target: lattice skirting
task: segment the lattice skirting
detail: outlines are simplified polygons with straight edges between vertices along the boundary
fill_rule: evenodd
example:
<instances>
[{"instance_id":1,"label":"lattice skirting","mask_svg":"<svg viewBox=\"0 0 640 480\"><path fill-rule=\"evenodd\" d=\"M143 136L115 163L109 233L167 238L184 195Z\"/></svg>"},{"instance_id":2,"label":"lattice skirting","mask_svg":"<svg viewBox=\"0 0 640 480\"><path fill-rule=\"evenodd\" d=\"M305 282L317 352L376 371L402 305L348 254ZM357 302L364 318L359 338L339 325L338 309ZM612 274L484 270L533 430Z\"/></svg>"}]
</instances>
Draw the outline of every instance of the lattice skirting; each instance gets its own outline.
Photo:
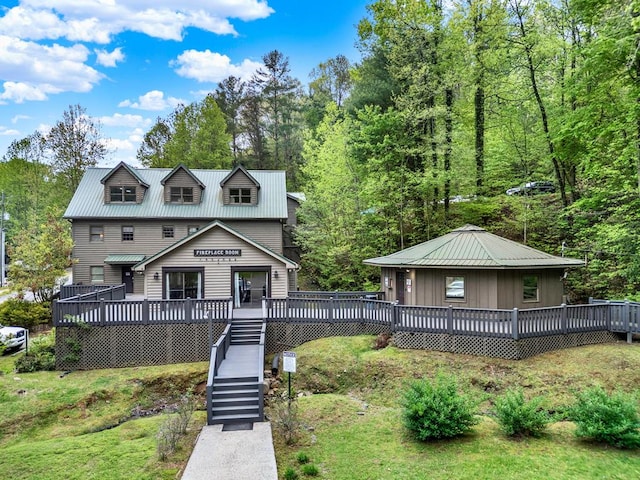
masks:
<instances>
[{"instance_id":1,"label":"lattice skirting","mask_svg":"<svg viewBox=\"0 0 640 480\"><path fill-rule=\"evenodd\" d=\"M266 329L265 348L266 353L276 353L290 349L312 340L335 336L376 335L381 333L388 332L388 326L376 324L372 324L360 322L346 323L299 323L269 322Z\"/></svg>"},{"instance_id":2,"label":"lattice skirting","mask_svg":"<svg viewBox=\"0 0 640 480\"><path fill-rule=\"evenodd\" d=\"M88 328L78 327L57 327L56 332L56 368L60 370L93 369L206 361L210 359L209 338L209 329L207 324L167 324L165 325L127 325L92 327ZM226 325L217 322L213 327L213 342L217 341Z\"/></svg>"},{"instance_id":3,"label":"lattice skirting","mask_svg":"<svg viewBox=\"0 0 640 480\"><path fill-rule=\"evenodd\" d=\"M517 340L513 339L439 334L398 332L393 335L393 344L400 348L411 349L432 350L508 359L521 359L531 357L549 351L575 347L583 345L613 342L617 340L617 335L607 331L590 332L529 338Z\"/></svg>"}]
</instances>

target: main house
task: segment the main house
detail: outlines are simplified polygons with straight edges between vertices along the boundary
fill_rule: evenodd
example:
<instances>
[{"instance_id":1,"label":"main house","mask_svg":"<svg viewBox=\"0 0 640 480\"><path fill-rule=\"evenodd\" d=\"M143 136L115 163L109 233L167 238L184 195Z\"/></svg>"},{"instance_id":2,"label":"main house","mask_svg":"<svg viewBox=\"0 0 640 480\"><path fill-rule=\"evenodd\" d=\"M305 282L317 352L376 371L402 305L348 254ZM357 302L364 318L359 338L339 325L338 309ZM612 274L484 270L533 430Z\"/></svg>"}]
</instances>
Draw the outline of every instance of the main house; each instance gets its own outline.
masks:
<instances>
[{"instance_id":1,"label":"main house","mask_svg":"<svg viewBox=\"0 0 640 480\"><path fill-rule=\"evenodd\" d=\"M63 216L72 222L74 267L73 278L75 283L90 284L125 284L127 293L143 295L150 299L216 298L233 297L235 307L258 305L263 295L283 299L296 284L297 263L284 256L287 226L295 224L295 210L292 206L292 196L287 194L285 173L281 171L248 171L240 165L231 170L192 170L183 165L170 169L154 168L140 169L121 163L113 168L88 168Z\"/></svg>"}]
</instances>

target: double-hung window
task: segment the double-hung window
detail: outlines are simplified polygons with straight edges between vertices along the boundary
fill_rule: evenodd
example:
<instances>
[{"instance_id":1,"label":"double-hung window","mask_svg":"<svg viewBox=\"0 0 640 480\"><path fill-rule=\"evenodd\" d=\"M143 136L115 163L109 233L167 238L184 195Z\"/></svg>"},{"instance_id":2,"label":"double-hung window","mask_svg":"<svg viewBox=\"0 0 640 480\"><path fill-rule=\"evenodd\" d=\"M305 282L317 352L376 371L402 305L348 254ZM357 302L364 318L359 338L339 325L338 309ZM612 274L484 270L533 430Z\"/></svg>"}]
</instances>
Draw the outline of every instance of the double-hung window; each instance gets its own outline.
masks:
<instances>
[{"instance_id":1,"label":"double-hung window","mask_svg":"<svg viewBox=\"0 0 640 480\"><path fill-rule=\"evenodd\" d=\"M162 227L162 237L165 238L174 238L174 226L168 226L166 225Z\"/></svg>"},{"instance_id":2,"label":"double-hung window","mask_svg":"<svg viewBox=\"0 0 640 480\"><path fill-rule=\"evenodd\" d=\"M91 282L92 284L99 283L104 283L104 267L102 266L91 266L90 269L90 274Z\"/></svg>"},{"instance_id":3,"label":"double-hung window","mask_svg":"<svg viewBox=\"0 0 640 480\"><path fill-rule=\"evenodd\" d=\"M90 242L102 242L104 239L104 227L100 225L101 226L95 225L91 225L90 227L89 238Z\"/></svg>"},{"instance_id":4,"label":"double-hung window","mask_svg":"<svg viewBox=\"0 0 640 480\"><path fill-rule=\"evenodd\" d=\"M134 239L134 227L132 226L122 226L122 231L121 229L122 235L122 241L133 241Z\"/></svg>"},{"instance_id":5,"label":"double-hung window","mask_svg":"<svg viewBox=\"0 0 640 480\"><path fill-rule=\"evenodd\" d=\"M529 275L531 276L523 276L523 302L539 302L539 295L538 276Z\"/></svg>"}]
</instances>

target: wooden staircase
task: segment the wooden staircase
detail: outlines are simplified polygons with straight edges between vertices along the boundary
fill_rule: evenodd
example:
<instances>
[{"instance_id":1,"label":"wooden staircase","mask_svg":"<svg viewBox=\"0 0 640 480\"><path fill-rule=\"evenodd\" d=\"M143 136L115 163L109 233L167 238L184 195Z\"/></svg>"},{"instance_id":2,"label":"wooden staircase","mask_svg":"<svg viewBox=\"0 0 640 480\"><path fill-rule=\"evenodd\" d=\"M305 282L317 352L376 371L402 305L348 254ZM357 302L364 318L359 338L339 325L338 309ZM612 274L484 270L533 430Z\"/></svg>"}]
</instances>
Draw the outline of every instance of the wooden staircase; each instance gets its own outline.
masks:
<instances>
[{"instance_id":1,"label":"wooden staircase","mask_svg":"<svg viewBox=\"0 0 640 480\"><path fill-rule=\"evenodd\" d=\"M231 325L229 346L226 355L213 379L210 403L209 424L247 423L263 421L263 376L264 346L261 342L264 321L258 318L232 319Z\"/></svg>"}]
</instances>

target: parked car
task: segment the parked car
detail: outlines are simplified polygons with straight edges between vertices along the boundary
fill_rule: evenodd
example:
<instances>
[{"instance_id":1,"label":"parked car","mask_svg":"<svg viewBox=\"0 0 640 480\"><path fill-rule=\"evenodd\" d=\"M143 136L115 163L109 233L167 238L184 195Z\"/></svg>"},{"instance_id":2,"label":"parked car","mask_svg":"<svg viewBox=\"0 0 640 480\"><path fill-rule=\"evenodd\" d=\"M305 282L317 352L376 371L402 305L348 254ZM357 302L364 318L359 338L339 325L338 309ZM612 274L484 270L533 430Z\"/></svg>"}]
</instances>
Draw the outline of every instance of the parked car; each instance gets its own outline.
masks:
<instances>
[{"instance_id":1,"label":"parked car","mask_svg":"<svg viewBox=\"0 0 640 480\"><path fill-rule=\"evenodd\" d=\"M0 343L3 344L6 349L21 348L26 345L27 337L27 329L20 327L6 326L0 325Z\"/></svg>"},{"instance_id":2,"label":"parked car","mask_svg":"<svg viewBox=\"0 0 640 480\"><path fill-rule=\"evenodd\" d=\"M531 182L527 182L525 185L508 189L506 192L507 195L525 195L543 193L555 193L555 187L553 182L549 181L535 181Z\"/></svg>"}]
</instances>

